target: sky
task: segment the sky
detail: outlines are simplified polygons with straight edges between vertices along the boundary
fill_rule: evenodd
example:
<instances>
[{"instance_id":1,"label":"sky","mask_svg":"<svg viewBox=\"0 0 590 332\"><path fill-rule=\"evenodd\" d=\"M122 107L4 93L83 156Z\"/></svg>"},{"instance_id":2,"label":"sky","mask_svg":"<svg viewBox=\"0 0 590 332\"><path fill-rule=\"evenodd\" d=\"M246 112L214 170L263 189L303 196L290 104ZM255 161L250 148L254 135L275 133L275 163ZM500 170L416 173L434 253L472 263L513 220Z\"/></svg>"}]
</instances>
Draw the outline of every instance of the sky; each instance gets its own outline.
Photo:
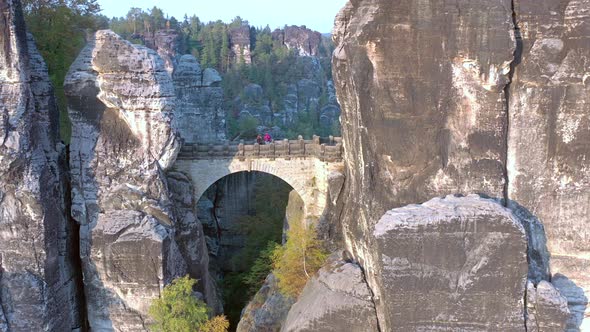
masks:
<instances>
[{"instance_id":1,"label":"sky","mask_svg":"<svg viewBox=\"0 0 590 332\"><path fill-rule=\"evenodd\" d=\"M335 16L344 5L347 0L191 0L99 0L102 10L102 14L111 17L115 16L119 17L125 16L131 7L136 7L147 9L156 6L160 8L167 14L180 20L184 17L185 13L189 15L195 14L204 22L219 20L230 22L234 17L239 16L248 21L252 26L263 27L270 24L271 29L282 27L286 25L305 25L309 28L324 33L331 32Z\"/></svg>"}]
</instances>

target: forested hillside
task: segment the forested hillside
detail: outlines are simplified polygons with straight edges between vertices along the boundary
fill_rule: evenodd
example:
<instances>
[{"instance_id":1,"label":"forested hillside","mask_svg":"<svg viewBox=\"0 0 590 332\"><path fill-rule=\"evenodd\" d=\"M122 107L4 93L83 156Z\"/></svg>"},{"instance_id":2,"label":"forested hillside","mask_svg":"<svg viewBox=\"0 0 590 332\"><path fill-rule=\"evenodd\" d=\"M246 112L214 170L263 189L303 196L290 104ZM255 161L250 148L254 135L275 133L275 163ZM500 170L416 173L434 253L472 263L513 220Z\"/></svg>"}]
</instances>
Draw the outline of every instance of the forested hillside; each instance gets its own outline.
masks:
<instances>
[{"instance_id":1,"label":"forested hillside","mask_svg":"<svg viewBox=\"0 0 590 332\"><path fill-rule=\"evenodd\" d=\"M178 54L192 54L199 61L202 68L215 68L223 77L222 83L227 127L227 137L231 139L243 138L250 139L260 131L271 131L276 138L288 137L293 138L300 134L309 137L314 134L328 135L340 133L337 119L339 112L331 86L331 68L330 57L333 47L331 39L303 27L289 27L273 30L269 27L251 27L246 20L237 17L227 24L221 21L203 22L195 15L185 17L180 20L165 13L157 7L147 10L132 7L125 17L108 18L100 14L100 7L97 0L28 0L23 2L28 29L34 36L41 52L48 65L50 76L55 87L61 116L61 132L63 140L69 141L69 124L66 114L63 81L69 67L84 45L86 36L96 30L109 28L131 42L145 45L151 43L157 31L165 31L178 37ZM289 45L284 36L289 30L296 39L300 33L308 34L315 38L313 48L307 51L298 49L297 45Z\"/></svg>"}]
</instances>

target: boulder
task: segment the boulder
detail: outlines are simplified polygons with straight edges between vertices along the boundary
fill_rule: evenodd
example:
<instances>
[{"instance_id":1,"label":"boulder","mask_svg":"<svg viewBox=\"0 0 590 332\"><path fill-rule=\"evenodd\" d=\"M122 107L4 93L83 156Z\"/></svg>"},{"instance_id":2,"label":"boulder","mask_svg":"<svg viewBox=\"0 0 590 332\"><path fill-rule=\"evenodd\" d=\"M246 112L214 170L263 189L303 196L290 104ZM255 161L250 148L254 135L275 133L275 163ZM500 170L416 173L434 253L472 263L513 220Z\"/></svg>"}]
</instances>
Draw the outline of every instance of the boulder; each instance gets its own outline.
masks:
<instances>
[{"instance_id":1,"label":"boulder","mask_svg":"<svg viewBox=\"0 0 590 332\"><path fill-rule=\"evenodd\" d=\"M372 232L371 255L363 262L369 284L375 295L376 306L382 331L413 330L439 330L486 331L492 330L521 331L524 325L524 301L527 276L527 243L524 228L511 212L494 201L472 195L464 197L435 198L421 205L412 205L388 211L374 227Z\"/></svg>"},{"instance_id":2,"label":"boulder","mask_svg":"<svg viewBox=\"0 0 590 332\"><path fill-rule=\"evenodd\" d=\"M530 280L527 284L527 317L526 322L527 332L539 332L543 331L552 332L558 332L565 331L566 325L570 315L566 298L559 293L551 283L543 280L536 287Z\"/></svg>"},{"instance_id":3,"label":"boulder","mask_svg":"<svg viewBox=\"0 0 590 332\"><path fill-rule=\"evenodd\" d=\"M364 278L363 272L357 264L345 261L342 253L336 253L328 261L306 285L302 293L291 308L281 331L286 332L304 331L313 332L327 331L342 332L371 332L378 331L378 326L376 313L371 292Z\"/></svg>"},{"instance_id":4,"label":"boulder","mask_svg":"<svg viewBox=\"0 0 590 332\"><path fill-rule=\"evenodd\" d=\"M280 331L283 325L291 307L295 301L295 299L282 295L278 289L276 277L272 274L268 274L264 284L254 297L243 310L240 321L237 327L237 332L276 332Z\"/></svg>"}]
</instances>

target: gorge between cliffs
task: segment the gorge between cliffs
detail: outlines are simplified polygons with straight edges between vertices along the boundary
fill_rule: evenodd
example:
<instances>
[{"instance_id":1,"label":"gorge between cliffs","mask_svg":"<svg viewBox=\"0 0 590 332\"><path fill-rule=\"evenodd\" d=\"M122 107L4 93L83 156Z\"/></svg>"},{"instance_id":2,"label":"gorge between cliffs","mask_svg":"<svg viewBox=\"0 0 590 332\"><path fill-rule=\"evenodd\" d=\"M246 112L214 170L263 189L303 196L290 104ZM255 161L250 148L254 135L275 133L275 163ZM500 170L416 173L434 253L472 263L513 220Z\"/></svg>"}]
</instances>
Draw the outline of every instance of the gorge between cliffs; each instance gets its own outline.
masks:
<instances>
[{"instance_id":1,"label":"gorge between cliffs","mask_svg":"<svg viewBox=\"0 0 590 332\"><path fill-rule=\"evenodd\" d=\"M349 0L335 17L333 32L329 37L304 26L285 26L281 29L257 28L238 17L231 23L165 19L155 9L143 13L143 29L133 19L111 19L106 27L84 31L84 45L56 86L52 60L44 59L47 43L31 33L31 2L0 0L0 331L157 331L160 322L153 305L184 277L193 281L185 295L203 310L204 319L225 326L216 330L201 322L174 331L304 332L469 331L590 331L590 5L590 0ZM227 316L227 326L216 319Z\"/></svg>"}]
</instances>

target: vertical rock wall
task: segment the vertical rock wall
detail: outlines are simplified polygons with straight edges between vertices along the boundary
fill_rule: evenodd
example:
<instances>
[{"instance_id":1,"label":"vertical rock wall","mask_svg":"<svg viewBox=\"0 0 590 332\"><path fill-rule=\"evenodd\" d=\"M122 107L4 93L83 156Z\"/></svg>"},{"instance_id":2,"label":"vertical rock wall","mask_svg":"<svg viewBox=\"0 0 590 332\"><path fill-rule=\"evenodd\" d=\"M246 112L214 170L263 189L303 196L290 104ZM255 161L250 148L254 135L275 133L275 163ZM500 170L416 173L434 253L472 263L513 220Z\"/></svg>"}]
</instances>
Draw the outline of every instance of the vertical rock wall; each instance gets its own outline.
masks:
<instances>
[{"instance_id":1,"label":"vertical rock wall","mask_svg":"<svg viewBox=\"0 0 590 332\"><path fill-rule=\"evenodd\" d=\"M172 114L175 96L171 78L161 59L154 51L128 43L110 31L98 31L72 66L66 78L65 88L68 99L68 109L72 123L72 136L70 165L72 182L72 215L80 225L80 255L82 260L90 328L94 330L146 331L148 321L146 314L152 299L158 296L163 286L174 278L186 274L188 268L175 240L175 217L164 171L172 165L179 148L177 135L172 125Z\"/></svg>"},{"instance_id":2,"label":"vertical rock wall","mask_svg":"<svg viewBox=\"0 0 590 332\"><path fill-rule=\"evenodd\" d=\"M175 124L181 137L185 143L196 143L217 142L225 140L225 113L223 107L223 90L220 86L221 78L217 71L211 68L202 70L197 60L191 55L183 55L179 60L173 74L173 80L176 97Z\"/></svg>"},{"instance_id":3,"label":"vertical rock wall","mask_svg":"<svg viewBox=\"0 0 590 332\"><path fill-rule=\"evenodd\" d=\"M528 236L529 276L536 284L542 280L552 281L553 286L568 299L571 316L566 329L573 331L586 328L588 321L588 298L590 267L588 260L588 213L590 185L590 149L589 75L590 29L589 2L582 0L556 1L413 1L351 0L337 17L335 32L334 74L339 101L343 108L342 121L347 174L343 200L343 231L347 246L368 270L372 269L373 227L385 210L451 193L462 194L478 193L504 199L524 226ZM537 321L546 326L561 326L559 322L547 323L548 318L536 316ZM377 293L382 289L374 282L370 285Z\"/></svg>"},{"instance_id":4,"label":"vertical rock wall","mask_svg":"<svg viewBox=\"0 0 590 332\"><path fill-rule=\"evenodd\" d=\"M574 315L567 328L590 328L590 310L587 303L590 296L590 75L590 1L542 1L520 0L515 2L516 17L522 39L522 59L515 72L514 80L510 87L508 155L508 196L510 200L524 207L544 225L547 237L547 245L551 255L551 272L571 279L572 283L562 291L569 294L570 309Z\"/></svg>"},{"instance_id":5,"label":"vertical rock wall","mask_svg":"<svg viewBox=\"0 0 590 332\"><path fill-rule=\"evenodd\" d=\"M439 195L476 192L495 197L503 197L506 140L505 129L507 124L504 92L516 46L510 0L488 0L440 2L434 1L391 1L367 0L349 2L337 17L334 38L337 45L333 59L333 69L339 101L343 108L342 123L347 168L346 199L347 208L344 229L351 250L362 259L364 253L363 238L386 210L412 203L422 202Z\"/></svg>"},{"instance_id":6,"label":"vertical rock wall","mask_svg":"<svg viewBox=\"0 0 590 332\"><path fill-rule=\"evenodd\" d=\"M58 139L58 126L59 116L45 63L38 52L31 36L27 34L19 0L0 0L0 116L2 120L0 130L0 331L69 331L81 327L82 322L77 301L79 297L75 269L75 260L70 256L73 244L73 225L68 222L65 190L66 168L64 163L65 149Z\"/></svg>"}]
</instances>

